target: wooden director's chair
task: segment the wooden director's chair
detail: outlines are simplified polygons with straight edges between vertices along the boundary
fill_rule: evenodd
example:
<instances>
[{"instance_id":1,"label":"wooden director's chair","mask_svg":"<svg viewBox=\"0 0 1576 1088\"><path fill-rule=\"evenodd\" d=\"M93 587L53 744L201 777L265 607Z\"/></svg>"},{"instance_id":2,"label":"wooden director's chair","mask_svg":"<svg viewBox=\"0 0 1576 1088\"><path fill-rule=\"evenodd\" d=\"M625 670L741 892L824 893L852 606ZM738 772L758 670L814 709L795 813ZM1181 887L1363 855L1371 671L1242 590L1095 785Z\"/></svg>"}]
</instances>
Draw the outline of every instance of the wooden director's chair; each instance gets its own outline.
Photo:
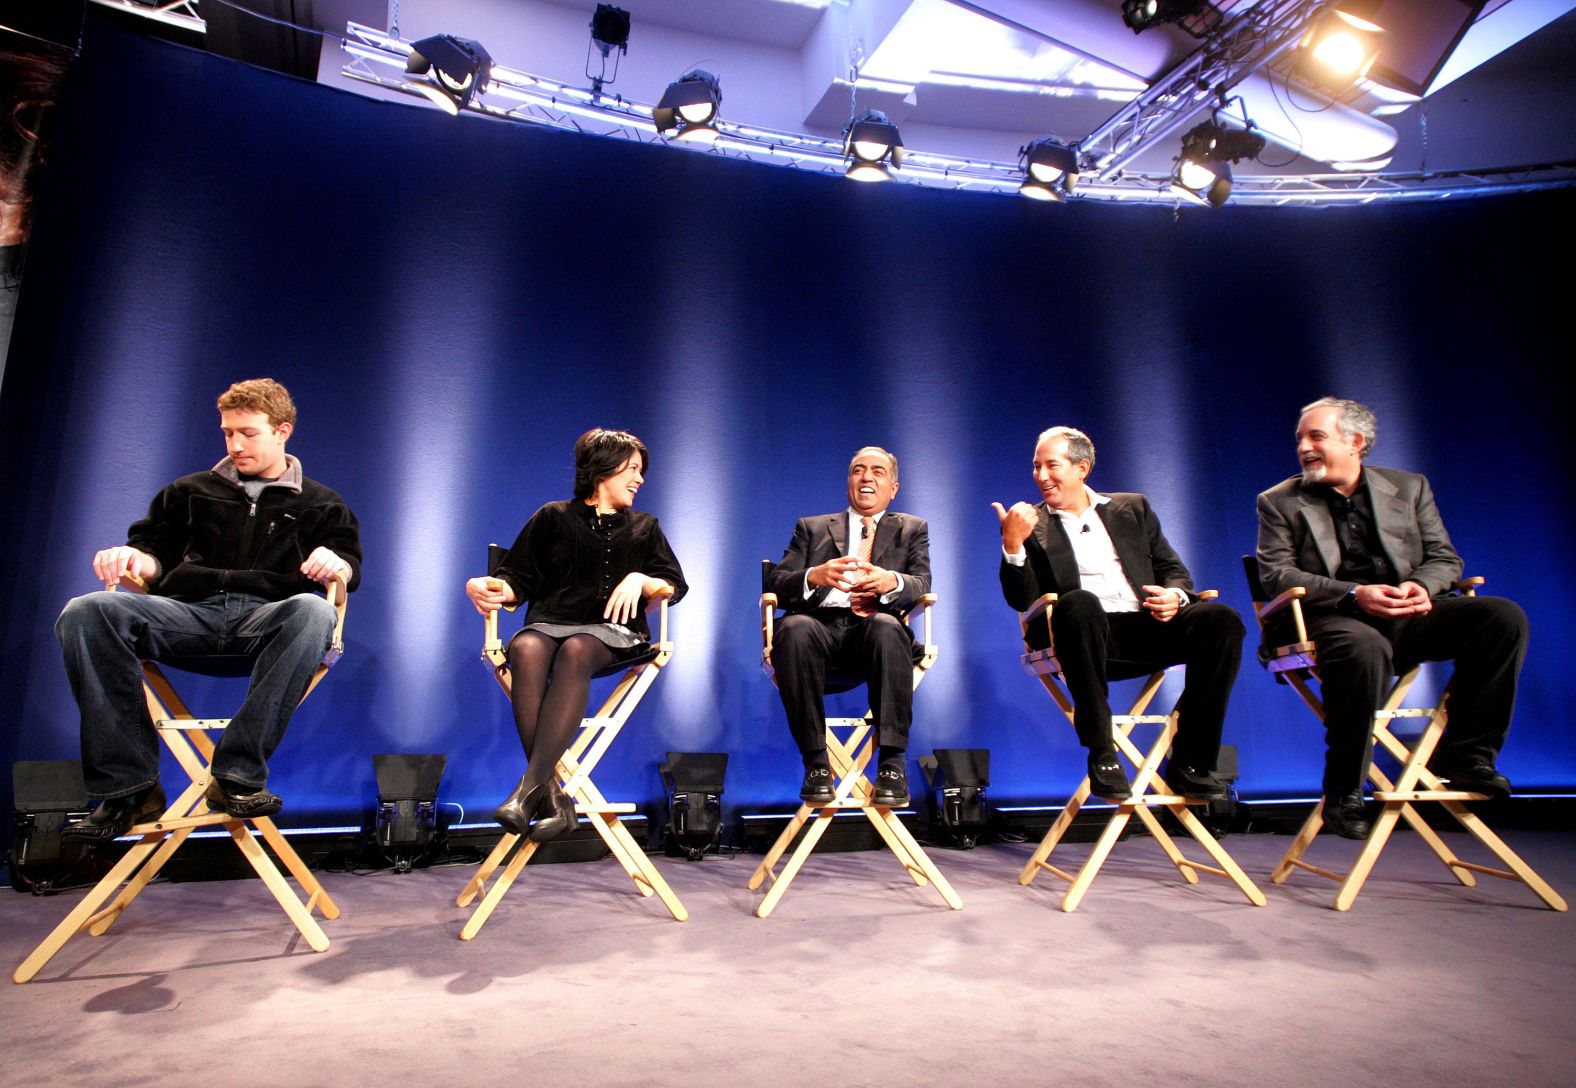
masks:
<instances>
[{"instance_id":1,"label":"wooden director's chair","mask_svg":"<svg viewBox=\"0 0 1576 1088\"><path fill-rule=\"evenodd\" d=\"M769 916L840 810L855 809L863 813L918 887L931 883L950 909L962 910L962 901L890 807L871 804L874 788L864 772L875 751L874 724L869 711L862 717L826 718L826 742L831 770L837 781L833 801L824 805L801 804L749 880L748 887L755 891L770 876L772 883L755 913L762 918ZM939 648L931 642L931 609L937 601L936 594L924 594L903 620L911 623L917 613L923 618L922 639L915 647L913 682L915 689L939 655ZM771 659L778 597L763 591L759 601L763 642L762 666L776 684ZM863 679L827 675L828 693L846 691L865 683ZM773 870L813 815L814 820L780 872ZM762 566L763 589L774 564L766 559Z\"/></svg>"},{"instance_id":2,"label":"wooden director's chair","mask_svg":"<svg viewBox=\"0 0 1576 1088\"><path fill-rule=\"evenodd\" d=\"M1319 800L1270 877L1274 884L1284 884L1298 867L1336 882L1340 885L1332 905L1342 912L1350 909L1395 827L1402 817L1463 886L1475 886L1477 873L1525 883L1549 908L1566 912L1568 904L1464 803L1489 800L1486 794L1449 789L1426 767L1448 723L1449 683L1431 709L1401 707L1421 668L1415 663L1400 674L1373 720L1373 743L1399 761L1400 768L1394 779L1371 760L1368 777L1381 810L1353 865L1344 875L1301 860L1323 825L1323 798ZM1261 633L1268 632L1261 660L1274 678L1293 687L1322 724L1324 717L1322 701L1309 684L1319 678L1316 647L1307 634L1301 602L1307 590L1296 586L1269 600L1262 583L1256 556L1244 555L1243 564ZM1438 803L1508 868L1498 869L1460 860L1414 806L1420 802ZM1423 730L1411 747L1392 730L1392 722L1405 719L1425 719ZM1472 576L1451 587L1458 593L1471 596L1486 579ZM1278 634L1293 634L1295 642L1269 648ZM1271 630L1270 625L1283 614L1282 621Z\"/></svg>"},{"instance_id":3,"label":"wooden director's chair","mask_svg":"<svg viewBox=\"0 0 1576 1088\"><path fill-rule=\"evenodd\" d=\"M658 638L645 656L619 664L597 676L624 673L595 716L583 719L580 732L555 768L564 792L574 799L577 813L588 816L592 825L643 896L657 895L677 921L686 921L689 913L618 817L636 812L636 804L608 802L590 776L673 653L673 644L668 637L668 603L673 591L669 588L655 595L658 612ZM455 905L466 908L482 891L501 865L503 869L460 932L460 940L470 940L478 933L540 845L526 837L506 831L460 894ZM498 637L498 611L487 614L482 656L507 698L512 694L512 681L505 644ZM506 550L490 544L488 571L495 569Z\"/></svg>"},{"instance_id":4,"label":"wooden director's chair","mask_svg":"<svg viewBox=\"0 0 1576 1088\"><path fill-rule=\"evenodd\" d=\"M158 820L132 826L126 835L140 837L67 917L35 949L12 975L16 983L28 982L73 936L85 929L93 936L102 936L198 828L220 826L230 834L242 854L313 950L325 952L331 943L313 916L314 910L330 920L339 917L339 908L269 817L237 818L210 810L205 797L215 745L210 735L228 727L229 718L196 718L176 692L159 664L143 661L144 692L151 719L159 735L190 780ZM303 702L342 655L347 591L342 580L329 583L326 597L338 613L331 643L302 696ZM255 658L239 654L169 660L164 666L211 676L239 677L249 675ZM253 835L258 832L307 895L301 900ZM126 576L106 589L146 592L142 580ZM98 909L111 895L115 897L106 908Z\"/></svg>"},{"instance_id":5,"label":"wooden director's chair","mask_svg":"<svg viewBox=\"0 0 1576 1088\"><path fill-rule=\"evenodd\" d=\"M1062 911L1075 911L1134 813L1189 884L1197 884L1199 870L1231 880L1254 906L1265 906L1266 898L1189 808L1186 798L1171 790L1157 772L1177 730L1177 710L1164 714L1145 713L1164 681L1165 668L1150 673L1127 714L1112 716L1113 738L1119 752L1135 769L1130 798L1118 803L1085 863L1074 875L1048 861L1092 791L1087 773L1018 876L1019 884L1028 886L1043 869L1071 884L1062 900ZM1029 645L1029 633L1035 624L1043 621L1048 635L1057 594L1044 594L1019 616L1026 649L1020 660L1026 671L1040 681L1071 725L1074 720L1074 706L1055 655L1053 634L1048 649L1036 650ZM1160 823L1155 808L1168 810L1215 862L1214 866L1188 860ZM1131 734L1138 725L1160 725L1160 731L1147 752L1136 746ZM1111 679L1130 679L1144 674L1116 669ZM1210 600L1219 595L1213 589L1198 596Z\"/></svg>"}]
</instances>

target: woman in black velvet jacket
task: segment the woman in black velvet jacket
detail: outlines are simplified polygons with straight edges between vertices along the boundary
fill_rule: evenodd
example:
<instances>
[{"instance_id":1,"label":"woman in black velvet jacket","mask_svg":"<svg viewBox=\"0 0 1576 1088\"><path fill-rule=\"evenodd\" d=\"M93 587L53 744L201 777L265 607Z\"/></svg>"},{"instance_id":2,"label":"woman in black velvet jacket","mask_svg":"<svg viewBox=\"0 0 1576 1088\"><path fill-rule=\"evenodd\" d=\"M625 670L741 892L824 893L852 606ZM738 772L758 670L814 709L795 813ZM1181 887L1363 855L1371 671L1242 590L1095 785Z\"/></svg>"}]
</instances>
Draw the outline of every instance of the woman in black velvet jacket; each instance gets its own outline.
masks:
<instances>
[{"instance_id":1,"label":"woman in black velvet jacket","mask_svg":"<svg viewBox=\"0 0 1576 1088\"><path fill-rule=\"evenodd\" d=\"M505 829L541 843L575 825L574 801L562 791L554 770L585 715L591 677L621 661L639 657L650 649L643 600L670 586L676 603L688 590L681 569L655 517L631 509L648 461L647 447L631 433L596 428L576 440L574 499L547 503L530 518L491 577L470 578L465 589L480 614L529 601L525 624L509 643L513 713L529 766L516 789L494 814Z\"/></svg>"}]
</instances>

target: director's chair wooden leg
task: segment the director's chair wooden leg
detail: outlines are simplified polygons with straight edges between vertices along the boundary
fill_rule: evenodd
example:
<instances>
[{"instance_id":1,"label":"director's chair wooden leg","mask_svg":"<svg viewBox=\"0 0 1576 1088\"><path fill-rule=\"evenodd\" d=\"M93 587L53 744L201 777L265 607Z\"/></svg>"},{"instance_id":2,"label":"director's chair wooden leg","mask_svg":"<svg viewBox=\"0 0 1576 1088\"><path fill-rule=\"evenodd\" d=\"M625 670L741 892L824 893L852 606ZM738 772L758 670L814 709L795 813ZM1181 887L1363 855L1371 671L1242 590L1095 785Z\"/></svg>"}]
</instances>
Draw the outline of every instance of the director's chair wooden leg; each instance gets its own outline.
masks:
<instances>
[{"instance_id":1,"label":"director's chair wooden leg","mask_svg":"<svg viewBox=\"0 0 1576 1088\"><path fill-rule=\"evenodd\" d=\"M151 883L163 866L182 845L194 828L183 827L167 833L157 833L161 841L146 862L133 873L110 905L98 912L90 919L86 928L91 936L102 936L124 912L135 898Z\"/></svg>"},{"instance_id":2,"label":"director's chair wooden leg","mask_svg":"<svg viewBox=\"0 0 1576 1088\"><path fill-rule=\"evenodd\" d=\"M591 824L599 833L621 863L643 896L657 895L677 922L688 920L687 910L660 874L655 865L620 821L616 812L593 812L591 816Z\"/></svg>"},{"instance_id":3,"label":"director's chair wooden leg","mask_svg":"<svg viewBox=\"0 0 1576 1088\"><path fill-rule=\"evenodd\" d=\"M833 806L827 806L819 811L814 822L810 825L799 845L790 856L782 872L773 877L773 882L756 911L757 918L765 918L770 915L816 845L831 823L837 809ZM768 869L767 875L772 875Z\"/></svg>"},{"instance_id":4,"label":"director's chair wooden leg","mask_svg":"<svg viewBox=\"0 0 1576 1088\"><path fill-rule=\"evenodd\" d=\"M1184 803L1170 807L1177 818L1217 865L1212 868L1188 860L1183 863L1190 869L1200 869L1230 879L1254 906L1267 906L1267 898L1198 818Z\"/></svg>"},{"instance_id":5,"label":"director's chair wooden leg","mask_svg":"<svg viewBox=\"0 0 1576 1088\"><path fill-rule=\"evenodd\" d=\"M326 951L331 944L312 914L308 904L297 898L294 891L252 835L244 820L230 820L224 825L249 863L312 949L318 952Z\"/></svg>"},{"instance_id":6,"label":"director's chair wooden leg","mask_svg":"<svg viewBox=\"0 0 1576 1088\"><path fill-rule=\"evenodd\" d=\"M891 837L897 840L902 849L893 848L917 885L923 886L927 882L934 886L946 904L953 910L960 910L964 907L961 899L901 821L889 808L871 809L877 816L876 823L886 825Z\"/></svg>"},{"instance_id":7,"label":"director's chair wooden leg","mask_svg":"<svg viewBox=\"0 0 1576 1088\"><path fill-rule=\"evenodd\" d=\"M1044 837L1034 853L1017 876L1020 885L1028 886L1043 868L1069 881L1074 877L1047 862L1091 792L1090 779L1086 775Z\"/></svg>"},{"instance_id":8,"label":"director's chair wooden leg","mask_svg":"<svg viewBox=\"0 0 1576 1088\"><path fill-rule=\"evenodd\" d=\"M456 907L466 907L487 884L489 879L508 854L510 850L522 837L506 832L500 839L469 880L456 901Z\"/></svg>"},{"instance_id":9,"label":"director's chair wooden leg","mask_svg":"<svg viewBox=\"0 0 1576 1088\"><path fill-rule=\"evenodd\" d=\"M309 912L315 909L321 912L325 919L337 919L341 912L337 905L277 827L271 817L260 817L249 821L257 831L261 833L264 840L307 894L306 908Z\"/></svg>"},{"instance_id":10,"label":"director's chair wooden leg","mask_svg":"<svg viewBox=\"0 0 1576 1088\"><path fill-rule=\"evenodd\" d=\"M1567 902L1476 815L1458 801L1443 801L1442 805L1459 823L1503 863L1508 867L1508 872L1460 861L1454 863L1467 871L1518 881L1526 885L1545 905L1558 912L1567 912Z\"/></svg>"},{"instance_id":11,"label":"director's chair wooden leg","mask_svg":"<svg viewBox=\"0 0 1576 1088\"><path fill-rule=\"evenodd\" d=\"M1107 823L1089 857L1076 875L1071 878L1071 884L1062 901L1061 908L1063 912L1072 912L1076 909L1103 865L1132 815L1132 807L1125 806L1117 811ZM1051 869L1059 875L1064 875L1059 870Z\"/></svg>"},{"instance_id":12,"label":"director's chair wooden leg","mask_svg":"<svg viewBox=\"0 0 1576 1088\"><path fill-rule=\"evenodd\" d=\"M121 885L133 875L165 838L164 833L151 833L128 849L126 853L61 922L44 939L13 972L13 981L18 984L30 981L71 938L83 930L98 912L101 905L118 891Z\"/></svg>"},{"instance_id":13,"label":"director's chair wooden leg","mask_svg":"<svg viewBox=\"0 0 1576 1088\"><path fill-rule=\"evenodd\" d=\"M506 834L503 839L519 842L519 847L463 927L459 936L462 941L474 938L484 925L537 849L539 844L517 835ZM500 848L507 849L501 840L495 852Z\"/></svg>"},{"instance_id":14,"label":"director's chair wooden leg","mask_svg":"<svg viewBox=\"0 0 1576 1088\"><path fill-rule=\"evenodd\" d=\"M747 886L752 891L758 889L767 876L772 874L776 865L800 830L816 811L812 806L802 803L795 814L779 835L751 876Z\"/></svg>"}]
</instances>

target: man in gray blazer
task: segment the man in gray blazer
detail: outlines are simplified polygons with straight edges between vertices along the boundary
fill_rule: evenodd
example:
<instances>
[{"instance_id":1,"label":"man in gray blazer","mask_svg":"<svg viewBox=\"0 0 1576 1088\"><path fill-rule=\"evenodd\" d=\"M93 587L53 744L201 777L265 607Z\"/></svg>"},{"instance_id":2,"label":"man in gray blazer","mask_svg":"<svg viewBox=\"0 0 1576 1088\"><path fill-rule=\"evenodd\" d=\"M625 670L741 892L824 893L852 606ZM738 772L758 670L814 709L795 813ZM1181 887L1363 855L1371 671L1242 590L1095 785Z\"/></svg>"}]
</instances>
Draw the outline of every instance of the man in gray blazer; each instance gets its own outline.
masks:
<instances>
[{"instance_id":1,"label":"man in gray blazer","mask_svg":"<svg viewBox=\"0 0 1576 1088\"><path fill-rule=\"evenodd\" d=\"M887 510L899 487L897 459L881 447L864 447L853 456L848 475L848 508L838 513L799 518L784 556L767 577L767 586L788 614L777 626L772 655L778 689L806 770L799 796L808 803L828 803L835 797L824 738L827 671L867 682L879 753L873 803L897 806L909 804L906 757L913 693L913 639L901 616L931 589L927 524L924 519Z\"/></svg>"},{"instance_id":2,"label":"man in gray blazer","mask_svg":"<svg viewBox=\"0 0 1576 1088\"><path fill-rule=\"evenodd\" d=\"M1447 596L1463 570L1424 476L1365 464L1376 439L1377 422L1373 412L1355 401L1325 397L1303 408L1296 435L1301 473L1258 495L1258 559L1263 587L1271 596L1301 585L1309 634L1316 644L1325 715L1327 752L1323 782L1326 824L1346 838L1364 838L1368 832L1361 792L1371 754L1372 720L1394 674L1420 661L1455 660L1447 730L1430 762L1433 770L1457 788L1506 797L1512 787L1494 765L1509 728L1528 631L1526 616L1516 604L1503 598Z\"/></svg>"},{"instance_id":3,"label":"man in gray blazer","mask_svg":"<svg viewBox=\"0 0 1576 1088\"><path fill-rule=\"evenodd\" d=\"M1197 600L1187 567L1165 538L1158 518L1144 494L1094 492L1085 482L1095 462L1095 447L1087 435L1072 427L1052 427L1038 436L1032 473L1043 500L1040 504L995 505L1002 535L1001 584L1006 601L1020 613L1044 592L1060 595L1051 615L1056 655L1074 703L1074 726L1087 751L1091 791L1105 798L1126 799L1132 788L1116 756L1107 681L1140 676L1177 663L1186 665L1186 686L1178 702L1178 729L1163 777L1168 786L1199 802L1226 797L1227 790L1214 774L1230 692L1239 667L1244 627L1236 612L1224 604ZM1044 649L1044 631L1031 628L1031 644Z\"/></svg>"}]
</instances>

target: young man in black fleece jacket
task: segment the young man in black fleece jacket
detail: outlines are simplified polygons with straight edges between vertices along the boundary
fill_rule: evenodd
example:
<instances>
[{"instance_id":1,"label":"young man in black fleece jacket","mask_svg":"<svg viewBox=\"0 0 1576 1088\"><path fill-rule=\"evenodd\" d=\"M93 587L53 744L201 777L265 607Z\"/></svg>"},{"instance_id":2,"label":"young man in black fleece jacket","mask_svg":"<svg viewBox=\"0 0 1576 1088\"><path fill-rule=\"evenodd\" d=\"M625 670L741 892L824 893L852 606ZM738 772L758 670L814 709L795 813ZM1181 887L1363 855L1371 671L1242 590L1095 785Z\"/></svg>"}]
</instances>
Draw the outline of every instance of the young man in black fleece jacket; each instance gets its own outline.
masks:
<instances>
[{"instance_id":1,"label":"young man in black fleece jacket","mask_svg":"<svg viewBox=\"0 0 1576 1088\"><path fill-rule=\"evenodd\" d=\"M255 655L248 695L217 743L208 800L212 807L242 818L275 815L283 806L280 798L266 789L267 763L330 642L336 615L318 588L336 579L352 590L358 585L361 553L357 520L338 493L304 476L299 461L284 452L297 415L287 389L268 378L238 382L217 399L228 455L210 470L183 476L155 495L146 517L130 526L127 545L99 550L91 563L96 577L109 585L129 574L147 583L147 595L101 591L70 600L55 627L81 717L83 767L90 794L104 800L89 817L65 830L68 836L95 841L114 840L135 823L160 815L167 805L159 780L159 744L142 692L140 661L228 654Z\"/></svg>"}]
</instances>

